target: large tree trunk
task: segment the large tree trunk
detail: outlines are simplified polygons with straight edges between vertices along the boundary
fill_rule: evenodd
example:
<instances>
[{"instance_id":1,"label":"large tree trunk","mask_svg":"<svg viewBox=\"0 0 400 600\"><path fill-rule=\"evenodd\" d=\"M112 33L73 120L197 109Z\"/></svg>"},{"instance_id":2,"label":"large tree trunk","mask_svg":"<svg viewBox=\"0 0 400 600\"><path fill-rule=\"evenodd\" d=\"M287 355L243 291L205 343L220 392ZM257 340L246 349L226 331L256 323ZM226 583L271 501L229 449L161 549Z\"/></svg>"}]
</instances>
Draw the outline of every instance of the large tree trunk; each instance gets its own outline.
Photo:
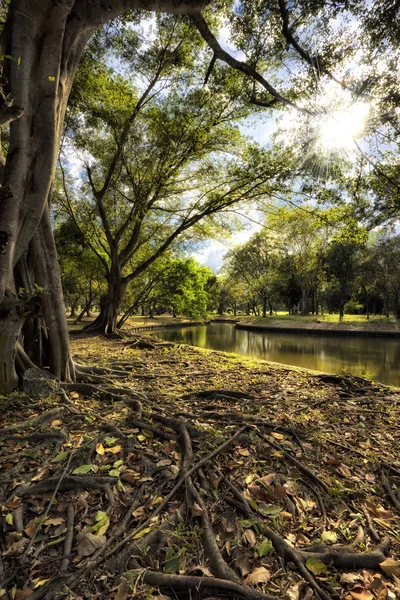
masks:
<instances>
[{"instance_id":1,"label":"large tree trunk","mask_svg":"<svg viewBox=\"0 0 400 600\"><path fill-rule=\"evenodd\" d=\"M45 239L36 239L32 245L35 256L35 273L44 287L43 302L43 316L48 334L51 354L50 367L59 378L73 378L73 368L69 349L67 327L61 293L61 284L48 216L41 224L53 181L66 106L75 74L84 46L92 34L105 23L129 10L142 9L181 13L198 10L206 4L206 0L102 0L11 0L0 40L1 53L13 57L2 62L0 113L11 110L15 120L11 122L8 152L5 164L2 158L0 174L0 339L2 350L0 370L0 393L6 393L17 383L13 357L17 357L16 344L24 320L29 314L17 313L9 305L9 299L17 291L13 271L20 259L26 255L28 247L40 224ZM5 358L5 347L10 358ZM40 256L43 263L38 262Z\"/></svg>"},{"instance_id":2,"label":"large tree trunk","mask_svg":"<svg viewBox=\"0 0 400 600\"><path fill-rule=\"evenodd\" d=\"M106 334L115 334L118 330L117 326L118 312L124 299L126 293L128 282L124 280L121 276L118 268L108 276L108 290L106 295L101 298L100 303L100 313L93 323L85 327L84 329L95 331L99 331Z\"/></svg>"}]
</instances>

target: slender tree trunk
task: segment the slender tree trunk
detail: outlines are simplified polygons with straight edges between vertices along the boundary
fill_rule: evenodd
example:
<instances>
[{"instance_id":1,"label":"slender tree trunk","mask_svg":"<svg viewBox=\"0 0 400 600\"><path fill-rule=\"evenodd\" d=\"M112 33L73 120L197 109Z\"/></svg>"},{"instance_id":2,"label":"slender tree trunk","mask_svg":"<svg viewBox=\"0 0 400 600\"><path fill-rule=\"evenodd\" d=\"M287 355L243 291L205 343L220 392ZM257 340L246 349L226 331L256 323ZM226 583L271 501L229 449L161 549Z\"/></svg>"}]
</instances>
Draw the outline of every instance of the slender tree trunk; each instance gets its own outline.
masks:
<instances>
[{"instance_id":1,"label":"slender tree trunk","mask_svg":"<svg viewBox=\"0 0 400 600\"><path fill-rule=\"evenodd\" d=\"M302 312L301 310L302 315L307 315L308 313L308 289L304 288L303 287L301 291L302 293Z\"/></svg>"},{"instance_id":2,"label":"slender tree trunk","mask_svg":"<svg viewBox=\"0 0 400 600\"><path fill-rule=\"evenodd\" d=\"M339 316L339 321L342 322L344 318L344 303L342 302L340 303Z\"/></svg>"},{"instance_id":3,"label":"slender tree trunk","mask_svg":"<svg viewBox=\"0 0 400 600\"><path fill-rule=\"evenodd\" d=\"M262 300L262 317L265 318L267 313L267 301L266 297L263 297Z\"/></svg>"}]
</instances>

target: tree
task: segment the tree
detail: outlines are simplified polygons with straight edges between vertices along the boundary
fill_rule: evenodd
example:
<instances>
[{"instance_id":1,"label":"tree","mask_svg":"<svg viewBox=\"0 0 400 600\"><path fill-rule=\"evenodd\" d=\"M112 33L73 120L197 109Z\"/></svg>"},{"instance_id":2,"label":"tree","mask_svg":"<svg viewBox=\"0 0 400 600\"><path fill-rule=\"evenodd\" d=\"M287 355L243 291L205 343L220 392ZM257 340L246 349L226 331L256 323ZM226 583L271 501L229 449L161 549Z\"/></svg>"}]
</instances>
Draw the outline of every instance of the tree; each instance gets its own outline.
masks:
<instances>
[{"instance_id":1,"label":"tree","mask_svg":"<svg viewBox=\"0 0 400 600\"><path fill-rule=\"evenodd\" d=\"M344 229L331 240L325 254L326 267L328 278L328 282L331 288L337 291L339 300L339 321L343 320L345 304L351 297L356 285L361 250L364 249L367 237L366 231L357 226L359 225L352 223L348 229Z\"/></svg>"},{"instance_id":2,"label":"tree","mask_svg":"<svg viewBox=\"0 0 400 600\"><path fill-rule=\"evenodd\" d=\"M70 355L68 332L62 297L62 288L50 219L48 201L53 180L67 102L83 49L93 32L105 23L129 10L141 8L171 12L188 12L201 9L204 4L198 0L154 2L98 0L89 3L84 0L65 0L55 3L51 0L13 0L8 8L1 34L0 46L3 52L1 70L0 120L1 126L10 122L10 132L6 158L2 157L3 168L0 195L0 364L0 393L6 393L14 388L18 383L14 359L18 352L20 356L19 364L27 364L17 340L27 314L28 299L16 296L16 276L18 272L26 290L32 295L34 291L28 279L27 251L30 247L30 280L35 282L45 291L41 300L41 309L50 349L50 370L60 379L75 379L75 368Z\"/></svg>"},{"instance_id":3,"label":"tree","mask_svg":"<svg viewBox=\"0 0 400 600\"><path fill-rule=\"evenodd\" d=\"M149 83L141 95L134 89L130 90L126 82L111 80L104 97L93 98L90 106L80 110L73 126L69 120L69 131L75 130L74 143L91 156L91 164L86 164L87 184L76 194L65 187L65 209L101 261L108 288L100 303L101 311L95 322L87 327L108 333L116 333L117 315L129 283L143 272L184 233L206 218L210 224L212 217L251 191L248 181L229 187L233 168L241 151L240 136L233 122L245 114L242 107L225 98L219 85L206 91L193 73L193 66L188 57L183 64L177 53L194 54L196 49L186 28L178 27L174 21L163 18L159 22L160 34L138 63L147 74ZM126 115L126 96L138 97L130 115ZM182 75L190 76L192 81L188 90L181 90ZM155 89L167 77L168 83L162 83L162 97ZM79 93L84 95L84 82L78 80ZM231 153L235 152L235 162L227 158L227 147ZM90 72L86 67L85 73L91 87ZM114 91L110 99L110 89Z\"/></svg>"},{"instance_id":4,"label":"tree","mask_svg":"<svg viewBox=\"0 0 400 600\"><path fill-rule=\"evenodd\" d=\"M274 233L282 249L291 257L301 291L301 311L304 316L309 311L308 302L310 292L316 288L322 265L322 255L328 239L328 231L327 222L322 216L319 210L309 205L305 205L298 208L280 208L275 214L268 217L266 224Z\"/></svg>"},{"instance_id":5,"label":"tree","mask_svg":"<svg viewBox=\"0 0 400 600\"><path fill-rule=\"evenodd\" d=\"M279 253L274 242L264 232L260 232L253 235L248 242L229 252L226 258L225 268L230 277L236 281L241 283L242 288L242 292L253 305L253 310L260 301L262 306L262 316L266 318L267 309L272 315L273 305L277 297L277 277L276 266L278 262Z\"/></svg>"}]
</instances>

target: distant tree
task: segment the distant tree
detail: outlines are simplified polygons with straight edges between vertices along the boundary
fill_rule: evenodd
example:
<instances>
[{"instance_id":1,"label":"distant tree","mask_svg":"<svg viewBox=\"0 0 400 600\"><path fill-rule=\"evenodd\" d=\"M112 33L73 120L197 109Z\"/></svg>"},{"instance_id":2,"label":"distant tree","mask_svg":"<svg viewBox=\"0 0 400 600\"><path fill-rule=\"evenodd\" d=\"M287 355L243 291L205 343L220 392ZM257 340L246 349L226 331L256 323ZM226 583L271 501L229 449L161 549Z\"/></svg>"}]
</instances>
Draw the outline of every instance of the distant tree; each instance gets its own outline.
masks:
<instances>
[{"instance_id":1,"label":"distant tree","mask_svg":"<svg viewBox=\"0 0 400 600\"><path fill-rule=\"evenodd\" d=\"M334 238L330 242L325 254L327 275L329 287L333 290L337 292L339 301L339 320L342 321L344 314L344 307L347 301L351 299L352 295L356 288L357 280L357 275L360 264L361 252L365 248L366 238L366 231L360 229L355 225L351 230L342 232Z\"/></svg>"},{"instance_id":2,"label":"distant tree","mask_svg":"<svg viewBox=\"0 0 400 600\"><path fill-rule=\"evenodd\" d=\"M275 235L280 248L286 252L291 258L291 264L294 268L299 286L301 290L301 311L304 316L309 310L308 301L310 292L317 287L319 277L323 267L321 258L328 241L328 232L329 228L326 221L319 210L309 205L303 205L298 208L291 208L283 207L267 218L266 225Z\"/></svg>"}]
</instances>

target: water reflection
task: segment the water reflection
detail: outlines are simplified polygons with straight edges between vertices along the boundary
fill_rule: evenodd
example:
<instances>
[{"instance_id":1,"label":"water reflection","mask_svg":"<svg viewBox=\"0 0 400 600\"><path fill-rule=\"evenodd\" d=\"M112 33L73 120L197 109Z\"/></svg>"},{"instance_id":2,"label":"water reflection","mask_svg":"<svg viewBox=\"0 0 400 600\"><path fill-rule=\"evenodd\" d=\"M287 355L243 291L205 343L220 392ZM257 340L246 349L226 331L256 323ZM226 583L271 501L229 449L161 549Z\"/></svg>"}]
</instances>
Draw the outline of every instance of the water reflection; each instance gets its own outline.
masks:
<instances>
[{"instance_id":1,"label":"water reflection","mask_svg":"<svg viewBox=\"0 0 400 600\"><path fill-rule=\"evenodd\" d=\"M166 340L206 348L256 357L275 362L338 374L346 373L365 377L400 387L400 340L394 339L378 338L300 335L275 333L259 333L235 329L234 325L216 323L206 326L199 326L187 328L156 331L157 335Z\"/></svg>"}]
</instances>

